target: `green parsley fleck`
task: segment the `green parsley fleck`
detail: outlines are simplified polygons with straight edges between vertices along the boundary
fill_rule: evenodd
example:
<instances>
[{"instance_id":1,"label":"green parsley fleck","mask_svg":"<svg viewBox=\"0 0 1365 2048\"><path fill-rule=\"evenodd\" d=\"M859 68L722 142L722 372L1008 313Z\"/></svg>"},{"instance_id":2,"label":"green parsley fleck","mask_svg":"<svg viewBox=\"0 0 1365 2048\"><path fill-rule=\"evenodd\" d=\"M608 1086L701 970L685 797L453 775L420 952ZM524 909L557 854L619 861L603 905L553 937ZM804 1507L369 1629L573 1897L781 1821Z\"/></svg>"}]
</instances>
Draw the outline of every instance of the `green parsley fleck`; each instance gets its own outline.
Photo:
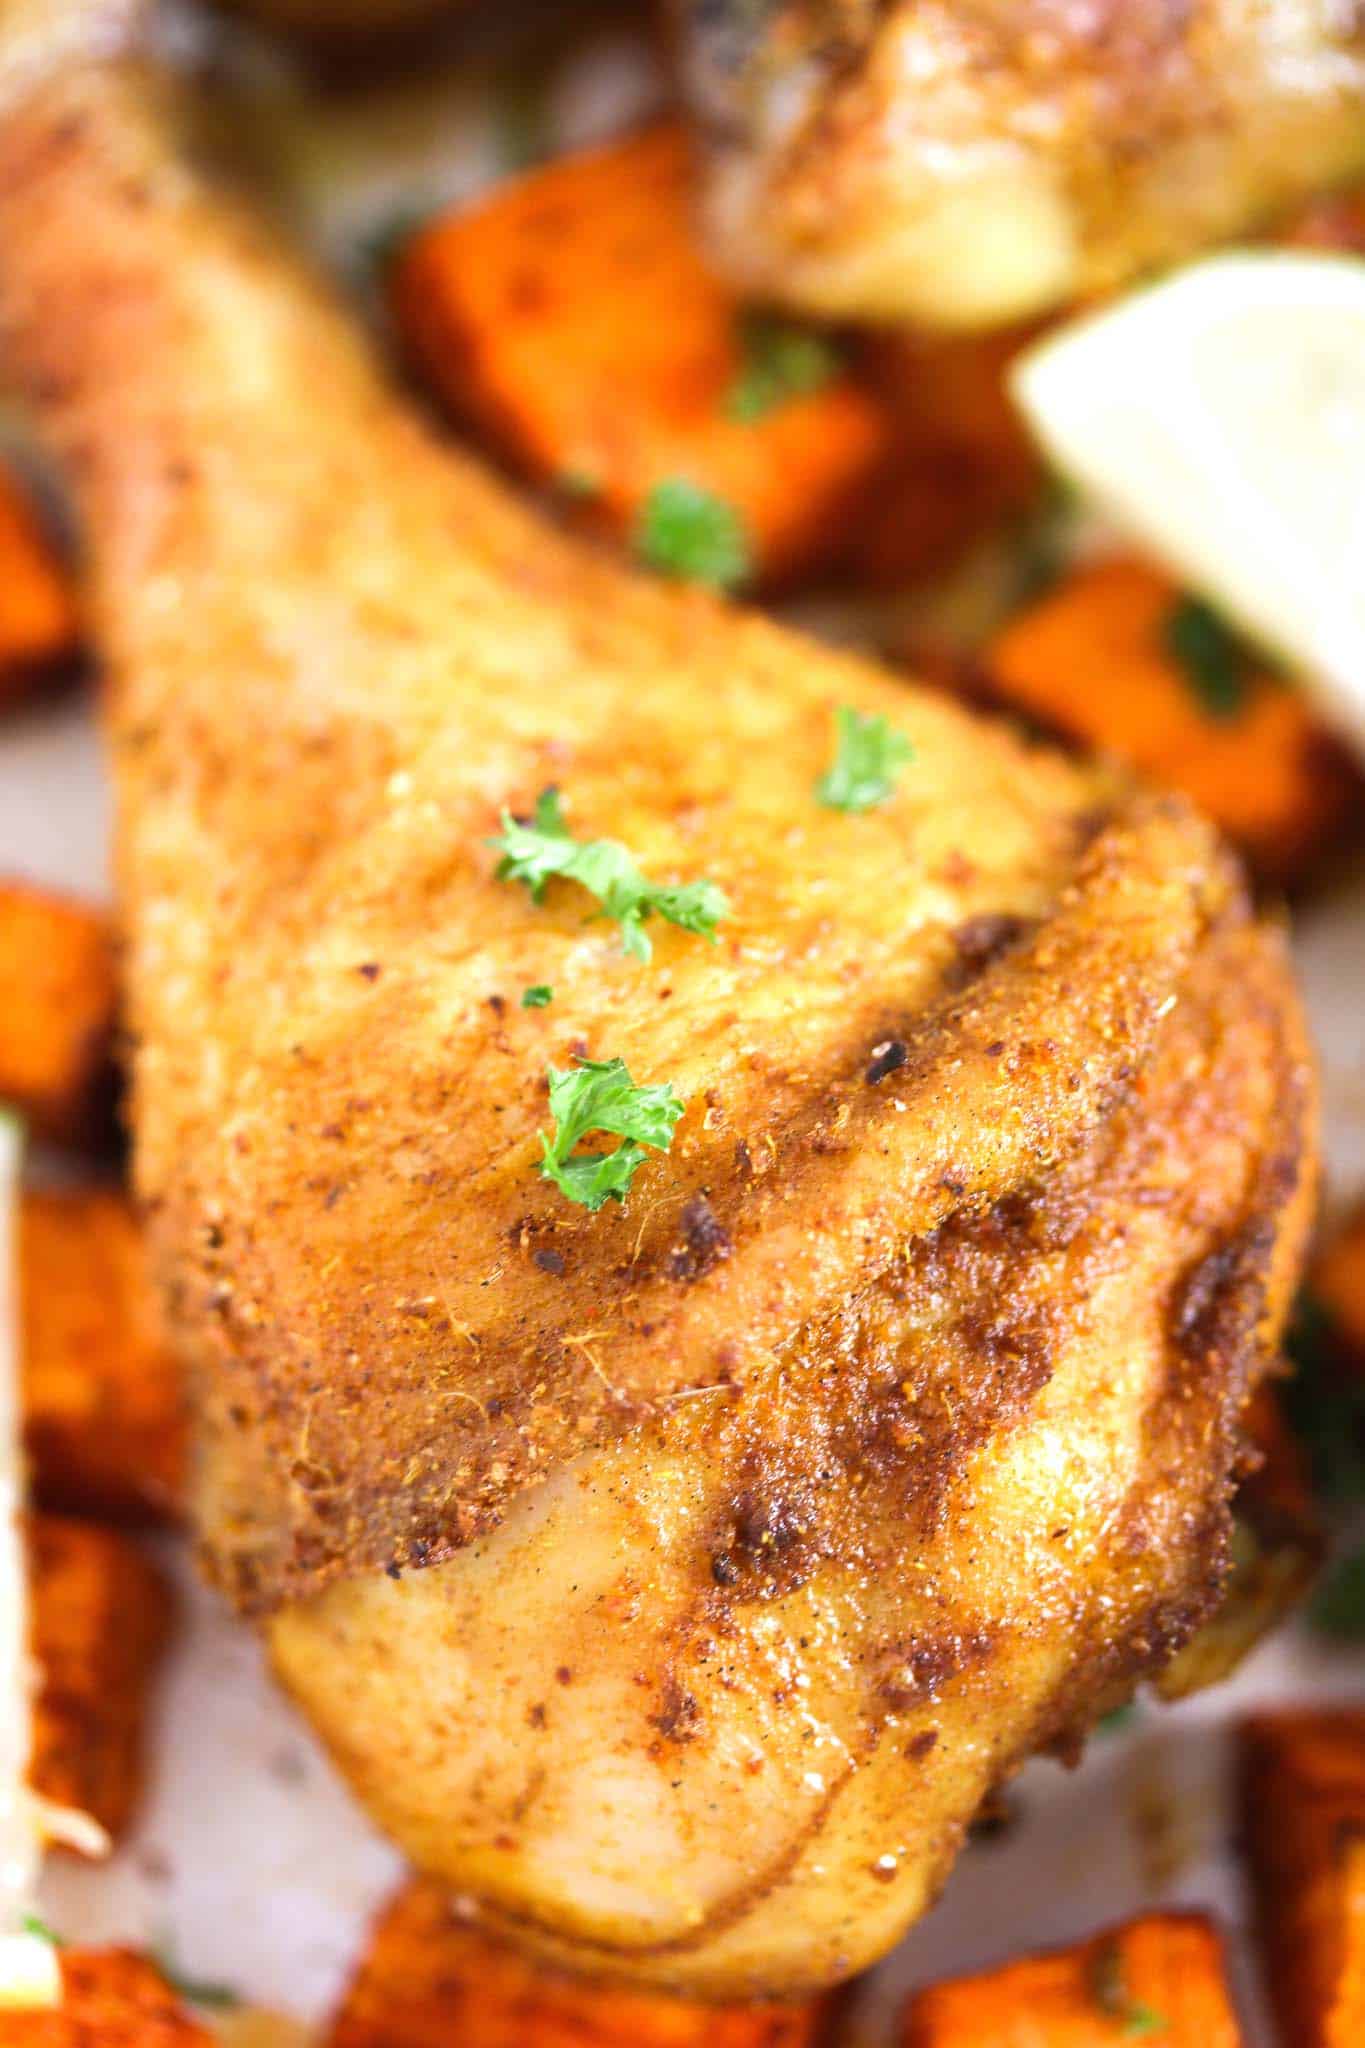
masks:
<instances>
[{"instance_id":1,"label":"green parsley fleck","mask_svg":"<svg viewBox=\"0 0 1365 2048\"><path fill-rule=\"evenodd\" d=\"M849 813L863 813L886 802L893 795L900 769L915 757L913 746L880 715L863 715L851 707L841 706L836 711L837 749L834 763L816 783L815 795L823 806Z\"/></svg>"},{"instance_id":2,"label":"green parsley fleck","mask_svg":"<svg viewBox=\"0 0 1365 2048\"><path fill-rule=\"evenodd\" d=\"M1144 2038L1168 2031L1169 2021L1149 2005L1130 1996L1125 1977L1122 1954L1118 1942L1111 1938L1100 1942L1091 1955L1089 1969L1089 1987L1092 2000L1101 2013L1114 2022L1117 2034L1127 2038Z\"/></svg>"},{"instance_id":3,"label":"green parsley fleck","mask_svg":"<svg viewBox=\"0 0 1365 2048\"><path fill-rule=\"evenodd\" d=\"M39 1915L29 1912L22 1915L20 1923L21 1932L46 1942L55 1949L65 1946L63 1939Z\"/></svg>"},{"instance_id":4,"label":"green parsley fleck","mask_svg":"<svg viewBox=\"0 0 1365 2048\"><path fill-rule=\"evenodd\" d=\"M1132 1725L1139 1715L1138 1703L1134 1700L1129 1700L1101 1718L1096 1725L1096 1733L1107 1736L1120 1733Z\"/></svg>"},{"instance_id":5,"label":"green parsley fleck","mask_svg":"<svg viewBox=\"0 0 1365 2048\"><path fill-rule=\"evenodd\" d=\"M736 509L718 495L683 477L671 477L656 483L643 503L635 526L634 545L638 559L664 576L706 584L720 590L732 590L747 581L752 569L752 551L744 523Z\"/></svg>"},{"instance_id":6,"label":"green parsley fleck","mask_svg":"<svg viewBox=\"0 0 1365 2048\"><path fill-rule=\"evenodd\" d=\"M841 351L829 336L780 318L752 311L742 315L737 327L742 362L722 402L725 418L740 424L754 424L791 400L814 393L832 381L842 369Z\"/></svg>"},{"instance_id":7,"label":"green parsley fleck","mask_svg":"<svg viewBox=\"0 0 1365 2048\"><path fill-rule=\"evenodd\" d=\"M1357 1549L1341 1559L1331 1571L1311 1604L1308 1616L1317 1632L1337 1641L1359 1643L1365 1640L1365 1549Z\"/></svg>"},{"instance_id":8,"label":"green parsley fleck","mask_svg":"<svg viewBox=\"0 0 1365 2048\"><path fill-rule=\"evenodd\" d=\"M1365 1389L1355 1377L1341 1371L1333 1357L1333 1331L1329 1312L1307 1291L1299 1296L1286 1338L1286 1349L1296 1373L1283 1390L1286 1408L1293 1430L1307 1453L1316 1494L1329 1505L1343 1506L1365 1502Z\"/></svg>"},{"instance_id":9,"label":"green parsley fleck","mask_svg":"<svg viewBox=\"0 0 1365 2048\"><path fill-rule=\"evenodd\" d=\"M1244 708L1253 663L1247 649L1224 620L1211 606L1197 596L1185 595L1172 607L1165 620L1163 633L1166 649L1182 668L1189 687L1205 712L1216 721L1236 720Z\"/></svg>"},{"instance_id":10,"label":"green parsley fleck","mask_svg":"<svg viewBox=\"0 0 1365 2048\"><path fill-rule=\"evenodd\" d=\"M653 950L642 923L653 914L714 943L717 923L729 913L729 901L719 887L708 881L669 886L652 884L641 872L624 844L608 839L578 842L570 832L556 788L541 791L531 821L522 821L503 811L501 836L489 842L503 854L496 878L523 883L538 903L550 878L558 877L578 883L602 904L602 914L620 924L624 952L647 963Z\"/></svg>"},{"instance_id":11,"label":"green parsley fleck","mask_svg":"<svg viewBox=\"0 0 1365 2048\"><path fill-rule=\"evenodd\" d=\"M575 1069L547 1069L551 1113L555 1127L552 1139L540 1133L543 1154L539 1172L569 1199L595 1213L609 1198L623 1202L636 1172L646 1159L645 1147L667 1151L685 1106L667 1083L636 1087L623 1060L601 1061L581 1060ZM596 1130L618 1136L623 1141L614 1152L574 1151L583 1138Z\"/></svg>"},{"instance_id":12,"label":"green parsley fleck","mask_svg":"<svg viewBox=\"0 0 1365 2048\"><path fill-rule=\"evenodd\" d=\"M240 1994L228 1986L218 1982L197 1980L188 1976L177 1967L167 1950L163 1948L155 1956L160 1973L170 1988L188 2003L207 2009L232 2010L242 2003Z\"/></svg>"},{"instance_id":13,"label":"green parsley fleck","mask_svg":"<svg viewBox=\"0 0 1365 2048\"><path fill-rule=\"evenodd\" d=\"M555 488L562 499L577 502L589 501L600 496L603 488L601 478L594 470L585 464L570 464L560 471L555 480Z\"/></svg>"},{"instance_id":14,"label":"green parsley fleck","mask_svg":"<svg viewBox=\"0 0 1365 2048\"><path fill-rule=\"evenodd\" d=\"M539 1009L547 1007L554 1000L554 990L548 983L529 986L523 991L520 1001L523 1009Z\"/></svg>"}]
</instances>

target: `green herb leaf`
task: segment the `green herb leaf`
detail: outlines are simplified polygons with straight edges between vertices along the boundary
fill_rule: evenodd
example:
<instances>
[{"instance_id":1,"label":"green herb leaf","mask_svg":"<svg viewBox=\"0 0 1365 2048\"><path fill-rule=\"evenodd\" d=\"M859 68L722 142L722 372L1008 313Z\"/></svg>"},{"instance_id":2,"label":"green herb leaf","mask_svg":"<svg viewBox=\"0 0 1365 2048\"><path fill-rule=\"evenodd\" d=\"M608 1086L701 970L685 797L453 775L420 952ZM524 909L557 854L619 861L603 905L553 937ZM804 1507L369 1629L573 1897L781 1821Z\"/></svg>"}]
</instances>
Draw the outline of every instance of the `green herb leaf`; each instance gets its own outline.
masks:
<instances>
[{"instance_id":1,"label":"green herb leaf","mask_svg":"<svg viewBox=\"0 0 1365 2048\"><path fill-rule=\"evenodd\" d=\"M645 1147L667 1151L685 1107L667 1083L636 1087L622 1059L602 1062L583 1060L572 1070L548 1069L550 1108L555 1127L552 1139L540 1133L543 1155L539 1171L570 1200L595 1213L609 1198L623 1202L636 1172L646 1159ZM611 1153L575 1150L584 1137L596 1131L617 1135L623 1142Z\"/></svg>"},{"instance_id":2,"label":"green herb leaf","mask_svg":"<svg viewBox=\"0 0 1365 2048\"><path fill-rule=\"evenodd\" d=\"M850 813L861 813L881 805L893 796L900 769L915 757L913 746L880 715L865 716L843 705L836 710L837 749L834 764L818 780L814 791L821 805Z\"/></svg>"},{"instance_id":3,"label":"green herb leaf","mask_svg":"<svg viewBox=\"0 0 1365 2048\"><path fill-rule=\"evenodd\" d=\"M1134 1700L1129 1700L1101 1718L1096 1725L1096 1733L1106 1736L1119 1733L1132 1725L1139 1715L1138 1703Z\"/></svg>"},{"instance_id":4,"label":"green herb leaf","mask_svg":"<svg viewBox=\"0 0 1365 2048\"><path fill-rule=\"evenodd\" d=\"M570 832L557 790L549 787L538 797L533 818L527 823L502 812L502 834L490 842L502 855L496 878L523 883L538 903L549 880L555 877L576 882L599 900L604 915L620 923L624 951L643 962L651 958L652 948L642 922L653 914L714 943L716 926L731 908L724 892L708 880L684 885L655 885L643 875L625 846L611 839L577 842Z\"/></svg>"},{"instance_id":5,"label":"green herb leaf","mask_svg":"<svg viewBox=\"0 0 1365 2048\"><path fill-rule=\"evenodd\" d=\"M1116 1939L1105 1939L1094 1949L1089 1962L1089 1987L1091 1998L1100 2012L1115 2023L1116 2031L1126 2038L1143 2038L1167 2031L1169 2021L1149 2005L1130 1996L1125 1976L1122 1952Z\"/></svg>"},{"instance_id":6,"label":"green herb leaf","mask_svg":"<svg viewBox=\"0 0 1365 2048\"><path fill-rule=\"evenodd\" d=\"M738 371L725 396L722 409L728 419L741 424L753 424L792 399L812 394L831 382L843 368L841 352L830 336L767 314L748 312L740 318L738 334L742 360Z\"/></svg>"},{"instance_id":7,"label":"green herb leaf","mask_svg":"<svg viewBox=\"0 0 1365 2048\"><path fill-rule=\"evenodd\" d=\"M225 1984L194 1979L184 1974L161 1952L156 1958L160 1973L172 1990L187 2002L208 2009L231 2010L242 2004L241 1995Z\"/></svg>"},{"instance_id":8,"label":"green herb leaf","mask_svg":"<svg viewBox=\"0 0 1365 2048\"><path fill-rule=\"evenodd\" d=\"M1365 1549L1359 1549L1342 1558L1329 1573L1310 1606L1309 1617L1317 1632L1337 1641L1357 1643L1365 1641Z\"/></svg>"},{"instance_id":9,"label":"green herb leaf","mask_svg":"<svg viewBox=\"0 0 1365 2048\"><path fill-rule=\"evenodd\" d=\"M520 1000L522 1009L539 1009L547 1007L554 1000L554 990L549 984L529 985L523 992Z\"/></svg>"},{"instance_id":10,"label":"green herb leaf","mask_svg":"<svg viewBox=\"0 0 1365 2048\"><path fill-rule=\"evenodd\" d=\"M1145 2038L1168 2032L1170 2023L1167 2017L1145 2003L1139 2001L1130 2007L1121 2024L1121 2031L1127 2038Z\"/></svg>"},{"instance_id":11,"label":"green herb leaf","mask_svg":"<svg viewBox=\"0 0 1365 2048\"><path fill-rule=\"evenodd\" d=\"M702 583L721 590L732 590L747 580L753 567L750 542L741 516L725 499L685 478L673 477L656 483L641 508L634 534L635 553L642 562L665 576Z\"/></svg>"},{"instance_id":12,"label":"green herb leaf","mask_svg":"<svg viewBox=\"0 0 1365 2048\"><path fill-rule=\"evenodd\" d=\"M1315 1492L1327 1504L1342 1506L1365 1502L1365 1389L1357 1378L1343 1371L1334 1358L1330 1314L1307 1291L1299 1296L1286 1338L1286 1350L1297 1371L1284 1390L1285 1411L1309 1459Z\"/></svg>"},{"instance_id":13,"label":"green herb leaf","mask_svg":"<svg viewBox=\"0 0 1365 2048\"><path fill-rule=\"evenodd\" d=\"M1180 665L1193 694L1210 717L1221 722L1236 719L1244 708L1253 663L1247 649L1221 616L1202 599L1188 594L1177 602L1165 618L1164 639L1167 651Z\"/></svg>"},{"instance_id":14,"label":"green herb leaf","mask_svg":"<svg viewBox=\"0 0 1365 2048\"><path fill-rule=\"evenodd\" d=\"M29 1912L22 1915L20 1925L22 1932L46 1942L52 1947L60 1949L65 1945L63 1940L39 1915Z\"/></svg>"}]
</instances>

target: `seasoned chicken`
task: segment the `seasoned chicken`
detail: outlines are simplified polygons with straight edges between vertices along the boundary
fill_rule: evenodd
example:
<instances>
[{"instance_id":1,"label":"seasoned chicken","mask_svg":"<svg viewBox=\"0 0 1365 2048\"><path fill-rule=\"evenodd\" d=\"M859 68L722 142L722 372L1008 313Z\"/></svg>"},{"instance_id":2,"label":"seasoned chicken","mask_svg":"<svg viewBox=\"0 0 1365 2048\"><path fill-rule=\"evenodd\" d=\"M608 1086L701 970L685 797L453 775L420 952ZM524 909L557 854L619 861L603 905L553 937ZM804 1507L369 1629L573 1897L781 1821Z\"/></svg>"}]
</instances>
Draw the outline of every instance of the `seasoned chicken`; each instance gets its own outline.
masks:
<instances>
[{"instance_id":1,"label":"seasoned chicken","mask_svg":"<svg viewBox=\"0 0 1365 2048\"><path fill-rule=\"evenodd\" d=\"M168 153L149 78L75 17L0 58L0 352L73 487L90 545L118 816L138 1186L200 1411L199 1525L208 1569L267 1632L278 1668L367 1804L415 1859L528 1940L598 1969L725 1994L832 1982L879 1954L932 1897L983 1794L1040 1745L1067 1745L1182 1643L1218 1597L1246 1398L1274 1359L1312 1183L1312 1075L1279 940L1258 927L1215 835L1180 801L1136 794L931 694L701 595L637 579L555 535L407 413L338 309L255 226ZM686 1103L675 1133L639 1163L625 1199L590 1211L540 1175L548 1074L588 1056ZM524 889L491 848L551 785L581 838L615 838L659 885L724 890L717 941L655 917L650 958L576 881ZM888 721L915 753L862 815L818 802L839 706Z\"/></svg>"},{"instance_id":2,"label":"seasoned chicken","mask_svg":"<svg viewBox=\"0 0 1365 2048\"><path fill-rule=\"evenodd\" d=\"M1265 223L1319 189L1365 172L1365 12L1350 0L881 0L671 0L681 31L684 79L710 153L708 220L715 255L744 288L822 315L973 328L1005 323L1115 286Z\"/></svg>"}]
</instances>

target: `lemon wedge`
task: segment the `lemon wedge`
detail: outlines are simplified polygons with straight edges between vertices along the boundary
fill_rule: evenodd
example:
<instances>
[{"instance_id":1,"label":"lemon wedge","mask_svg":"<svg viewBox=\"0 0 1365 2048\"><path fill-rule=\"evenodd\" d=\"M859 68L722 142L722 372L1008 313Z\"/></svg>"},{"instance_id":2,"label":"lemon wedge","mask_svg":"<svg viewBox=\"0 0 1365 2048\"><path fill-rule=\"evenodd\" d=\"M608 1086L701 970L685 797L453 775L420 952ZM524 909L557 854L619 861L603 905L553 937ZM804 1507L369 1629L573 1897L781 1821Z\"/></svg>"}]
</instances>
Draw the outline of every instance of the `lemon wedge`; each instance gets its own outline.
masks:
<instances>
[{"instance_id":1,"label":"lemon wedge","mask_svg":"<svg viewBox=\"0 0 1365 2048\"><path fill-rule=\"evenodd\" d=\"M1021 357L1011 377L1014 396L1055 466L1181 577L1286 663L1317 693L1325 716L1365 749L1365 260L1313 253L1265 252L1208 258L1050 336Z\"/></svg>"}]
</instances>

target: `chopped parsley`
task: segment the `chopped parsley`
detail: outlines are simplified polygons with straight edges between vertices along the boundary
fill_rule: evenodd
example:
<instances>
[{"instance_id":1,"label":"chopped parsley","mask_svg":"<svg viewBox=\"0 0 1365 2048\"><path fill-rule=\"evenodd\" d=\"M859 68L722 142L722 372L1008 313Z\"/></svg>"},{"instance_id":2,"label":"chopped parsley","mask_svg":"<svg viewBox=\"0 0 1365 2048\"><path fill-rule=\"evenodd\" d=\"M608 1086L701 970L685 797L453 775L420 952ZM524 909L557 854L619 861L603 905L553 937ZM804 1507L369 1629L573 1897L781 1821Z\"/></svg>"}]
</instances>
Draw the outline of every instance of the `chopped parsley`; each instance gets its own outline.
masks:
<instances>
[{"instance_id":1,"label":"chopped parsley","mask_svg":"<svg viewBox=\"0 0 1365 2048\"><path fill-rule=\"evenodd\" d=\"M31 1912L27 1912L22 1915L20 1922L21 1931L26 1934L59 1949L64 1946L63 1939L39 1916Z\"/></svg>"},{"instance_id":2,"label":"chopped parsley","mask_svg":"<svg viewBox=\"0 0 1365 2048\"><path fill-rule=\"evenodd\" d=\"M1103 1735L1110 1735L1119 1733L1132 1725L1138 1717L1140 1709L1136 1700L1129 1700L1102 1717L1096 1725L1096 1733Z\"/></svg>"},{"instance_id":3,"label":"chopped parsley","mask_svg":"<svg viewBox=\"0 0 1365 2048\"><path fill-rule=\"evenodd\" d=\"M525 1010L546 1008L554 999L554 989L546 983L529 986L523 990L519 1005Z\"/></svg>"},{"instance_id":4,"label":"chopped parsley","mask_svg":"<svg viewBox=\"0 0 1365 2048\"><path fill-rule=\"evenodd\" d=\"M1151 2037L1169 2031L1169 2020L1145 2002L1131 1998L1126 1981L1122 1952L1116 1939L1106 1939L1097 1946L1091 1955L1089 1969L1089 1988L1092 1999L1099 2011L1112 2021L1119 2036L1130 2039Z\"/></svg>"},{"instance_id":5,"label":"chopped parsley","mask_svg":"<svg viewBox=\"0 0 1365 2048\"><path fill-rule=\"evenodd\" d=\"M911 744L880 715L865 716L849 706L842 706L835 710L837 741L835 762L817 781L814 792L821 805L849 813L863 813L886 802L893 795L900 770L915 756Z\"/></svg>"},{"instance_id":6,"label":"chopped parsley","mask_svg":"<svg viewBox=\"0 0 1365 2048\"><path fill-rule=\"evenodd\" d=\"M1365 1389L1356 1377L1342 1370L1332 1354L1332 1326L1329 1312L1307 1291L1299 1296L1286 1339L1286 1348L1296 1372L1284 1389L1285 1406L1292 1426L1309 1459L1315 1492L1327 1504L1343 1506L1365 1502Z\"/></svg>"},{"instance_id":7,"label":"chopped parsley","mask_svg":"<svg viewBox=\"0 0 1365 2048\"><path fill-rule=\"evenodd\" d=\"M1365 1640L1365 1549L1357 1549L1342 1558L1330 1572L1311 1604L1308 1616L1317 1632L1337 1641L1359 1643Z\"/></svg>"},{"instance_id":8,"label":"chopped parsley","mask_svg":"<svg viewBox=\"0 0 1365 2048\"><path fill-rule=\"evenodd\" d=\"M642 925L654 912L681 928L714 942L717 923L729 913L729 901L717 885L705 880L683 885L654 885L642 874L625 845L609 839L579 842L570 833L557 789L542 790L530 821L522 821L503 811L501 836L490 841L502 854L497 879L523 883L538 903L549 880L556 877L577 882L601 903L603 915L620 923L624 952L647 963L653 949Z\"/></svg>"},{"instance_id":9,"label":"chopped parsley","mask_svg":"<svg viewBox=\"0 0 1365 2048\"><path fill-rule=\"evenodd\" d=\"M230 1987L221 1983L194 1979L182 1972L171 1959L166 1950L162 1949L155 1957L160 1973L171 1989L187 2002L206 2009L233 2010L242 2003L240 1995Z\"/></svg>"},{"instance_id":10,"label":"chopped parsley","mask_svg":"<svg viewBox=\"0 0 1365 2048\"><path fill-rule=\"evenodd\" d=\"M842 369L841 351L829 336L768 314L749 312L742 315L737 327L742 362L722 401L725 417L739 424L754 424L791 400L815 393L834 379Z\"/></svg>"},{"instance_id":11,"label":"chopped parsley","mask_svg":"<svg viewBox=\"0 0 1365 2048\"><path fill-rule=\"evenodd\" d=\"M747 581L752 569L752 550L741 514L723 498L684 477L665 478L652 488L639 511L634 537L635 553L644 564L666 576L706 584L720 590L732 590Z\"/></svg>"},{"instance_id":12,"label":"chopped parsley","mask_svg":"<svg viewBox=\"0 0 1365 2048\"><path fill-rule=\"evenodd\" d=\"M569 1199L595 1213L609 1198L623 1202L636 1172L648 1156L645 1149L668 1150L685 1105L666 1083L636 1087L623 1060L601 1061L581 1060L575 1069L547 1069L553 1137L540 1133L543 1154L539 1172ZM618 1136L623 1142L611 1153L574 1150L588 1134L598 1131Z\"/></svg>"},{"instance_id":13,"label":"chopped parsley","mask_svg":"<svg viewBox=\"0 0 1365 2048\"><path fill-rule=\"evenodd\" d=\"M1216 721L1236 720L1244 708L1253 664L1247 649L1221 616L1201 598L1186 594L1171 608L1164 621L1163 636L1167 652L1179 663L1189 687L1204 711Z\"/></svg>"}]
</instances>

